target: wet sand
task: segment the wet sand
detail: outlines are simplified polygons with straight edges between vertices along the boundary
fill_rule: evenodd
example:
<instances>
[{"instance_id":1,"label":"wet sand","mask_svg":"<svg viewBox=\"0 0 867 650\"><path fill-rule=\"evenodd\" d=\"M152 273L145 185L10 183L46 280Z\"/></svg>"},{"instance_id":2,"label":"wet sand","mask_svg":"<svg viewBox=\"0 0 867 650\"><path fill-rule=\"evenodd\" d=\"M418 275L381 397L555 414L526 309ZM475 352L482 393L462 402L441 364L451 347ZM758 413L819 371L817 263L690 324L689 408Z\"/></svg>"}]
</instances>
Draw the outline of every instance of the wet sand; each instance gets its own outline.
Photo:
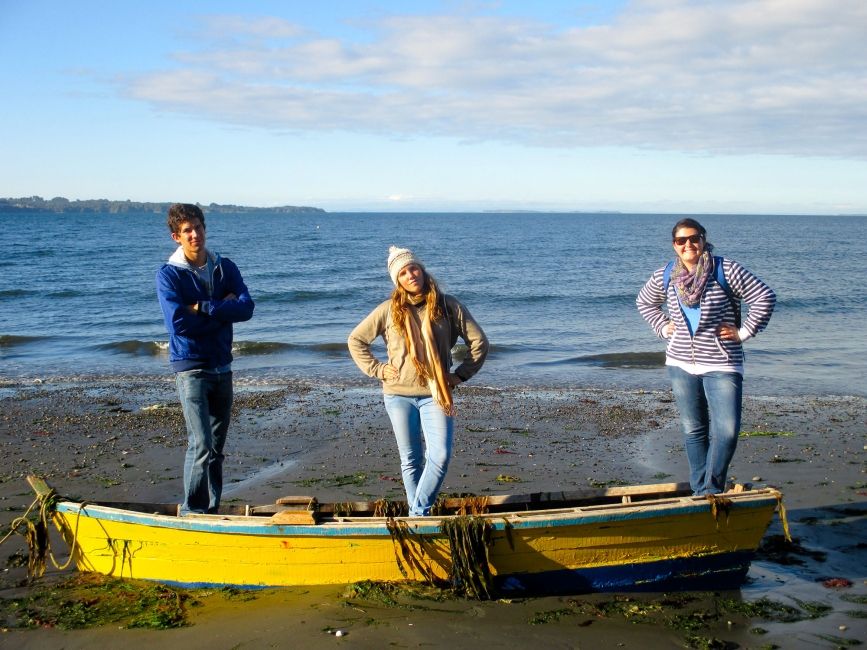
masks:
<instances>
[{"instance_id":1,"label":"wet sand","mask_svg":"<svg viewBox=\"0 0 867 650\"><path fill-rule=\"evenodd\" d=\"M711 611L727 599L754 601L765 596L782 604L823 603L832 609L816 618L789 623L726 615L697 634L744 648L835 647L851 639L867 639L867 605L850 602L867 597L867 400L859 397L769 398L746 397L740 444L729 474L738 481L781 488L793 534L803 552L761 555L739 592L700 595L699 605ZM598 609L611 595L521 599L507 602L407 601L402 608L341 596L342 588L264 590L248 600L228 600L216 594L202 596L203 605L189 612L190 627L164 631L120 630L113 626L77 631L3 629L0 647L67 648L159 643L168 648L324 647L347 643L355 647L520 647L536 643L565 648L685 648L690 632L621 615L601 616ZM454 459L442 491L450 493L501 494L686 480L686 462L670 393L582 389L532 390L467 387L459 389ZM64 496L117 500L174 502L179 499L185 434L172 380L123 382L91 380L66 384L0 384L0 523L3 529L33 501L24 478L29 473L41 474ZM397 454L379 392L369 387L316 386L300 383L237 389L234 421L226 448L224 501L267 503L282 495L312 495L322 500L399 499L402 494ZM15 598L26 592L24 569L9 565L9 558L25 549L22 538L16 536L0 546L0 598ZM824 578L845 577L850 587L825 587ZM635 608L660 601L647 596L635 600ZM781 535L779 521L774 522L766 539ZM341 639L329 633L337 629L347 632Z\"/></svg>"}]
</instances>

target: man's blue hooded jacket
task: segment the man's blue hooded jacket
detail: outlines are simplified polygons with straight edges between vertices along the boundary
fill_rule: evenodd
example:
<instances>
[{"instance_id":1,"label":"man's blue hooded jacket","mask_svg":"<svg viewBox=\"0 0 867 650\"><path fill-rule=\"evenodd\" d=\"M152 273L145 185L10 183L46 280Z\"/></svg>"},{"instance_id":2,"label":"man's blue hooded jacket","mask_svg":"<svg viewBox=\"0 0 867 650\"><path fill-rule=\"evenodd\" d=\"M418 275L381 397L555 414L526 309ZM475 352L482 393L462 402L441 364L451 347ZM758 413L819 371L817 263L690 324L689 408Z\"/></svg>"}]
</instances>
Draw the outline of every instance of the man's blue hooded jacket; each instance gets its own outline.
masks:
<instances>
[{"instance_id":1,"label":"man's blue hooded jacket","mask_svg":"<svg viewBox=\"0 0 867 650\"><path fill-rule=\"evenodd\" d=\"M169 336L169 364L174 372L203 368L215 369L229 365L232 360L233 323L247 321L253 316L254 303L236 265L227 258L207 252L210 287L200 278L196 269L187 261L180 246L156 274L157 293ZM233 294L238 298L223 300L228 294ZM189 307L194 304L198 307L194 313Z\"/></svg>"}]
</instances>

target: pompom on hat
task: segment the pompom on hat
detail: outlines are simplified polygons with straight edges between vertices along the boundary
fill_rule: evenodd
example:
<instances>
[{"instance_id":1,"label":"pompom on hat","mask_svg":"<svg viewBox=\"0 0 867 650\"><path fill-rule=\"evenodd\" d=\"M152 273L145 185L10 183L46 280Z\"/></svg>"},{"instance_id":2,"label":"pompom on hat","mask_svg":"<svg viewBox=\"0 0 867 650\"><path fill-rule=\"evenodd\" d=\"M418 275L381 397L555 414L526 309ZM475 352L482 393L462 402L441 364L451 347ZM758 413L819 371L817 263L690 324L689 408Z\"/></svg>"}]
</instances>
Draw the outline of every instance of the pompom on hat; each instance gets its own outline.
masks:
<instances>
[{"instance_id":1,"label":"pompom on hat","mask_svg":"<svg viewBox=\"0 0 867 650\"><path fill-rule=\"evenodd\" d=\"M398 284L397 279L401 270L408 265L413 263L424 269L424 265L421 262L410 249L396 247L392 245L389 249L387 265L388 272L395 286Z\"/></svg>"}]
</instances>

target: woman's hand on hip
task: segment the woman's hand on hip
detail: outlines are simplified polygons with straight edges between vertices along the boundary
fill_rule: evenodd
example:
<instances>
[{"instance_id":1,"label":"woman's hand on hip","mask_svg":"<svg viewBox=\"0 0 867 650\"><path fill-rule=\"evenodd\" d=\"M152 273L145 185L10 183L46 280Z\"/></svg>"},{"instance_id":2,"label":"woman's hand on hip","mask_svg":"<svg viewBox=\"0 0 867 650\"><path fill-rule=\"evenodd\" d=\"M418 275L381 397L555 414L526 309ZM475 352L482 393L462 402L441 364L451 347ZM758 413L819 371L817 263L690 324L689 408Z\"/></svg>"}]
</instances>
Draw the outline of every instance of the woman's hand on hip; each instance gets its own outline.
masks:
<instances>
[{"instance_id":1,"label":"woman's hand on hip","mask_svg":"<svg viewBox=\"0 0 867 650\"><path fill-rule=\"evenodd\" d=\"M399 375L397 368L390 364L385 364L383 368L383 377L385 381L392 381L398 379Z\"/></svg>"},{"instance_id":2,"label":"woman's hand on hip","mask_svg":"<svg viewBox=\"0 0 867 650\"><path fill-rule=\"evenodd\" d=\"M717 333L720 339L739 342L740 340L738 328L731 324L723 323L718 327Z\"/></svg>"},{"instance_id":3,"label":"woman's hand on hip","mask_svg":"<svg viewBox=\"0 0 867 650\"><path fill-rule=\"evenodd\" d=\"M462 383L462 381L457 375L453 373L449 373L447 376L447 381L450 387L453 388Z\"/></svg>"}]
</instances>

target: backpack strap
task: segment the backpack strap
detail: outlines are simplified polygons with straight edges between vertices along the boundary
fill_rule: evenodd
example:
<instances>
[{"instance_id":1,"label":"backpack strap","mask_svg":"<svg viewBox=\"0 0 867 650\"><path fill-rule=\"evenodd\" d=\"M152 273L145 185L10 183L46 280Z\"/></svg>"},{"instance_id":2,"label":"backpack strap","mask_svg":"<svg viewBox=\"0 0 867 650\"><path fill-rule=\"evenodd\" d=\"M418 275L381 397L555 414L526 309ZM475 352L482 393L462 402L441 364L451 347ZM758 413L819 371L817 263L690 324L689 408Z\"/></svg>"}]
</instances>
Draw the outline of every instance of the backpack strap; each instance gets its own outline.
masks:
<instances>
[{"instance_id":1,"label":"backpack strap","mask_svg":"<svg viewBox=\"0 0 867 650\"><path fill-rule=\"evenodd\" d=\"M441 293L442 305L443 313L447 321L449 328L449 341L450 347L454 347L458 336L457 328L455 324L453 312L449 309L448 301L445 293Z\"/></svg>"},{"instance_id":2,"label":"backpack strap","mask_svg":"<svg viewBox=\"0 0 867 650\"><path fill-rule=\"evenodd\" d=\"M663 290L665 295L667 296L668 290L670 283L671 277L671 273L674 265L674 261L670 261L664 269L663 276Z\"/></svg>"},{"instance_id":3,"label":"backpack strap","mask_svg":"<svg viewBox=\"0 0 867 650\"><path fill-rule=\"evenodd\" d=\"M719 256L713 256L714 268L714 276L716 280L721 286L729 297L731 300L733 296L724 274L723 265L723 258Z\"/></svg>"},{"instance_id":4,"label":"backpack strap","mask_svg":"<svg viewBox=\"0 0 867 650\"><path fill-rule=\"evenodd\" d=\"M740 299L735 296L732 291L726 280L723 267L723 258L719 256L713 256L714 266L714 276L716 280L726 293L732 306L734 313L736 327L741 328L741 308Z\"/></svg>"}]
</instances>

